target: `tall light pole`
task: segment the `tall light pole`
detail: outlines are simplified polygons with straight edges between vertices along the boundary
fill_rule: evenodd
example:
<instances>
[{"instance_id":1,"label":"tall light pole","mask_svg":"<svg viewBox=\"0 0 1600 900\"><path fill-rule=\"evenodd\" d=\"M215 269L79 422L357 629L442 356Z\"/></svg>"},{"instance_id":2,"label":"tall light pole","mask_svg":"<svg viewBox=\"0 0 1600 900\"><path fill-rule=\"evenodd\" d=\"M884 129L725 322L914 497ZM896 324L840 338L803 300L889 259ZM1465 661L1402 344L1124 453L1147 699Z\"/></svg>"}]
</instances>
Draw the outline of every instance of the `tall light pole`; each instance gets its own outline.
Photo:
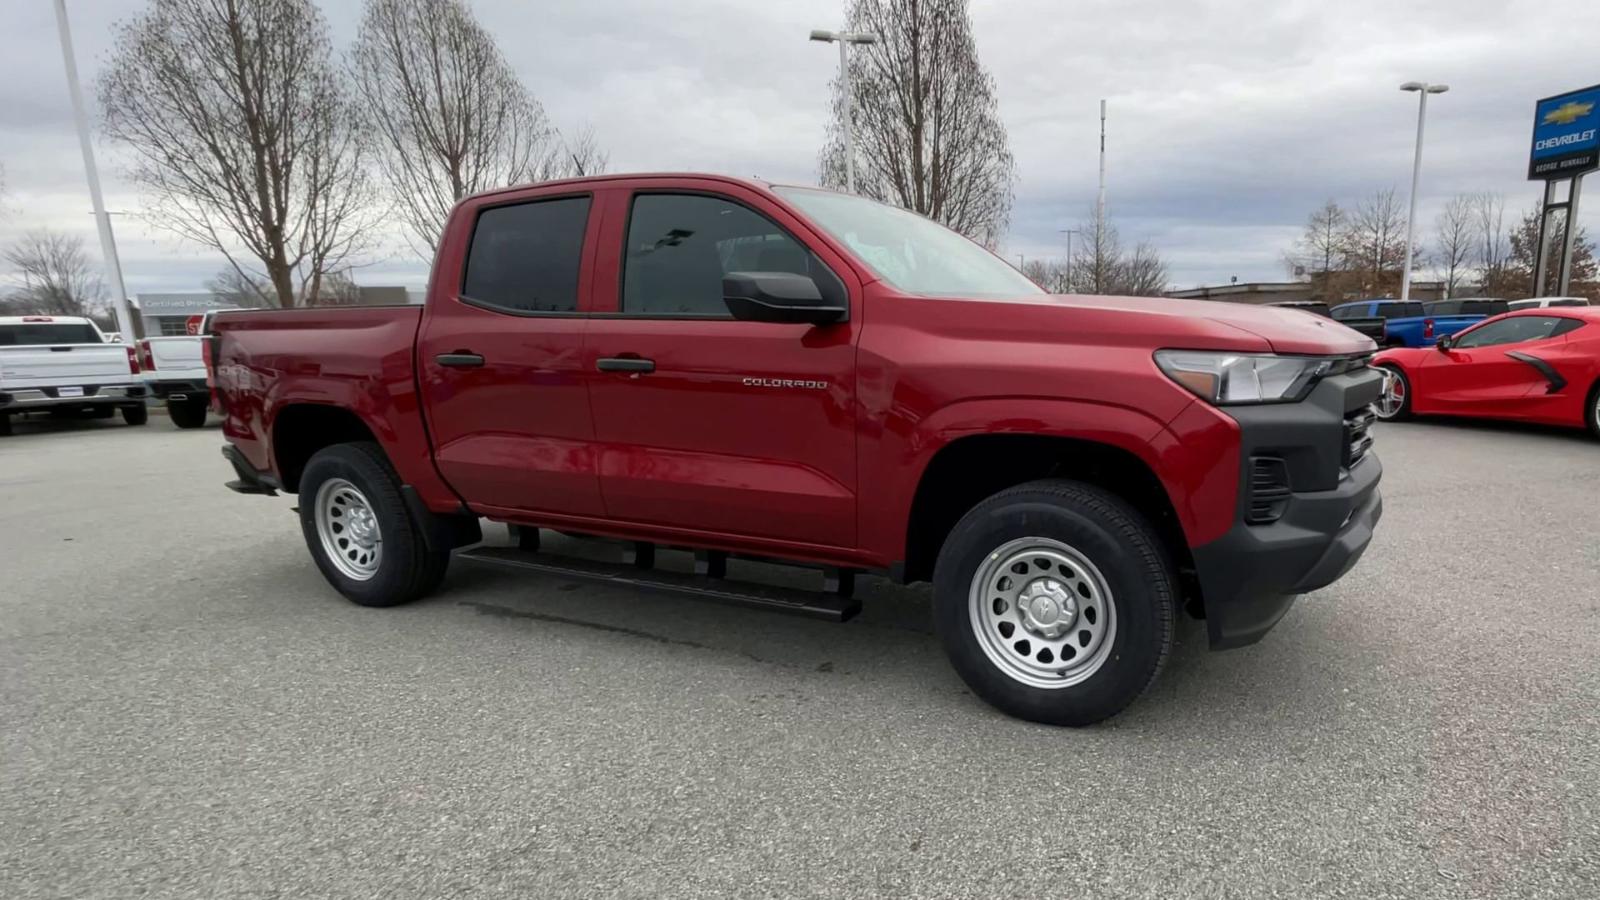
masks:
<instances>
[{"instance_id":1,"label":"tall light pole","mask_svg":"<svg viewBox=\"0 0 1600 900\"><path fill-rule=\"evenodd\" d=\"M110 219L104 205L87 119L84 107L64 0L55 0L54 4L70 95L93 208L97 221L104 262L113 286L113 304L118 327L125 342L132 342L135 336Z\"/></svg>"},{"instance_id":2,"label":"tall light pole","mask_svg":"<svg viewBox=\"0 0 1600 900\"><path fill-rule=\"evenodd\" d=\"M846 185L848 193L855 193L853 131L854 99L851 84L847 47L851 44L872 44L878 41L877 34L862 32L838 32L823 30L812 30L809 40L839 44L840 74L845 100L844 135L844 147L846 167Z\"/></svg>"},{"instance_id":3,"label":"tall light pole","mask_svg":"<svg viewBox=\"0 0 1600 900\"><path fill-rule=\"evenodd\" d=\"M1097 249L1099 236L1104 233L1105 223L1105 204L1106 120L1106 100L1102 99L1100 103L1100 134L1099 157L1099 182L1096 210Z\"/></svg>"},{"instance_id":4,"label":"tall light pole","mask_svg":"<svg viewBox=\"0 0 1600 900\"><path fill-rule=\"evenodd\" d=\"M1419 93L1419 108L1413 172L1406 230L1405 255L1400 300L1408 300L1409 296L1414 248L1414 237L1416 209L1419 186L1426 108L1428 95L1443 93L1449 89L1447 85L1412 81L1399 85L1402 91Z\"/></svg>"}]
</instances>

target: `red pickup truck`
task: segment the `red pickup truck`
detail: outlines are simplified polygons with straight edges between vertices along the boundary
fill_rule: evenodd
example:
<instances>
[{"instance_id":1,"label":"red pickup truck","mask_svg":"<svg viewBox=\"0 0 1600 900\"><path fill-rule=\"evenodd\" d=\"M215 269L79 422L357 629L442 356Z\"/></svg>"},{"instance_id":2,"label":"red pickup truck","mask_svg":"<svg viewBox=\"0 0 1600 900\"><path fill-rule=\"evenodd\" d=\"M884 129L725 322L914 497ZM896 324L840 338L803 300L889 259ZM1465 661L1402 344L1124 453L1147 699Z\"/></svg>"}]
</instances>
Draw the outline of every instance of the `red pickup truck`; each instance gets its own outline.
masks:
<instances>
[{"instance_id":1,"label":"red pickup truck","mask_svg":"<svg viewBox=\"0 0 1600 900\"><path fill-rule=\"evenodd\" d=\"M452 555L521 556L528 567L781 606L770 592L726 580L725 560L746 555L825 569L832 592L804 609L848 615L855 572L931 583L934 624L956 669L977 694L1013 715L1058 724L1089 724L1121 711L1151 683L1168 655L1179 608L1204 618L1213 649L1252 643L1273 626L1296 596L1338 580L1364 552L1380 514L1380 466L1367 431L1382 379L1366 364L1375 344L1338 324L1287 310L1163 299L1048 295L990 252L922 217L847 194L706 175L613 175L502 189L462 200L445 227L424 306L221 312L207 348L237 491L299 493L301 525L313 559L336 589L360 605L394 606L435 590ZM536 550L540 527L622 541L628 556L615 566L563 564ZM481 518L511 524L524 549L481 547ZM694 551L694 571L671 571L655 548Z\"/></svg>"}]
</instances>

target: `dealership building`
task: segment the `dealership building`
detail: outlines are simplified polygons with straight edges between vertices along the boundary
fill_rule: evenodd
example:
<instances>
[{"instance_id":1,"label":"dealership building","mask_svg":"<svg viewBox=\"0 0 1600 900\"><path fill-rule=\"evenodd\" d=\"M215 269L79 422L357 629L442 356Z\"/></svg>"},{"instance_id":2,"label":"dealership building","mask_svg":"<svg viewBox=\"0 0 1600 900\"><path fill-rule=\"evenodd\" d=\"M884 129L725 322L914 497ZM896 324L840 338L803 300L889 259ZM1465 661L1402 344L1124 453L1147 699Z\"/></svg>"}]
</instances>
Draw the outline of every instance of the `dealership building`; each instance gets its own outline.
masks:
<instances>
[{"instance_id":1,"label":"dealership building","mask_svg":"<svg viewBox=\"0 0 1600 900\"><path fill-rule=\"evenodd\" d=\"M216 293L208 292L183 292L179 293L141 293L134 296L133 301L140 322L142 334L147 337L185 335L187 318L212 310L237 308L237 303Z\"/></svg>"}]
</instances>

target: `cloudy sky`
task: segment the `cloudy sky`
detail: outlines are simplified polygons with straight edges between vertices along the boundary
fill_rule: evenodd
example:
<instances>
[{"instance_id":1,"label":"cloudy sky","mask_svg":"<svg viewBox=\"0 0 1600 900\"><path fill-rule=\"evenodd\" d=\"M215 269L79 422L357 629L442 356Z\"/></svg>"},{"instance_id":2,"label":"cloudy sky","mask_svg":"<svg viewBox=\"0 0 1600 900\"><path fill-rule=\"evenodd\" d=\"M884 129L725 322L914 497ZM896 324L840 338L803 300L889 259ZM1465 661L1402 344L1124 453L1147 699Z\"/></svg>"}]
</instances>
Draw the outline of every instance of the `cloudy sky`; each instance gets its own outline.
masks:
<instances>
[{"instance_id":1,"label":"cloudy sky","mask_svg":"<svg viewBox=\"0 0 1600 900\"><path fill-rule=\"evenodd\" d=\"M1415 126L1416 96L1396 90L1407 79L1449 83L1451 91L1430 102L1419 224L1427 225L1452 192L1503 191L1510 211L1535 201L1540 187L1524 180L1534 99L1600 82L1600 3L1589 0L1522 2L1368 0L1248 2L1221 0L977 0L972 15L981 59L995 79L1019 174L1006 255L1061 256L1061 233L1087 216L1096 191L1097 100L1109 100L1108 211L1126 240L1149 240L1163 252L1178 287L1284 278L1281 256L1310 210L1329 196L1350 203L1379 188L1408 186ZM616 171L704 170L812 182L836 51L805 40L809 29L840 24L843 0L475 0L473 7L558 126L592 125ZM0 41L0 162L5 172L0 247L32 227L74 231L98 249L70 113L50 0L10 0ZM221 261L137 218L142 203L115 145L98 143L109 208L128 213L115 219L128 291L199 290ZM69 0L80 66L90 86L109 52L112 23L141 9L145 0ZM422 285L427 268L398 241L357 275L362 283ZM357 0L322 0L338 46L352 41L360 8ZM1592 233L1600 232L1600 193L1580 217Z\"/></svg>"}]
</instances>

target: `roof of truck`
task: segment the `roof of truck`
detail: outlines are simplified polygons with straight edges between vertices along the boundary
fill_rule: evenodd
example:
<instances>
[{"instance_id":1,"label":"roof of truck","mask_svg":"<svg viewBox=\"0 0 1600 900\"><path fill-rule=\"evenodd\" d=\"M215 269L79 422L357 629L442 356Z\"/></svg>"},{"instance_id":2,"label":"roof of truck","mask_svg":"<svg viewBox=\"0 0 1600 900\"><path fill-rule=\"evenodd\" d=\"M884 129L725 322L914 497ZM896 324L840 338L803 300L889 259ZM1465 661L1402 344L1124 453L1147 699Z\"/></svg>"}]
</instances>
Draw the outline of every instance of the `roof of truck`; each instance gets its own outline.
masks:
<instances>
[{"instance_id":1,"label":"roof of truck","mask_svg":"<svg viewBox=\"0 0 1600 900\"><path fill-rule=\"evenodd\" d=\"M703 180L711 180L763 189L771 188L775 183L760 179L701 172L630 172L626 173L612 173L506 186L480 192L463 199L489 197L536 188L544 189L553 187L589 185L617 181L640 179L689 178Z\"/></svg>"},{"instance_id":2,"label":"roof of truck","mask_svg":"<svg viewBox=\"0 0 1600 900\"><path fill-rule=\"evenodd\" d=\"M51 315L37 315L9 316L0 316L0 325L38 324L45 323L59 323L74 324L93 323L87 317Z\"/></svg>"}]
</instances>

